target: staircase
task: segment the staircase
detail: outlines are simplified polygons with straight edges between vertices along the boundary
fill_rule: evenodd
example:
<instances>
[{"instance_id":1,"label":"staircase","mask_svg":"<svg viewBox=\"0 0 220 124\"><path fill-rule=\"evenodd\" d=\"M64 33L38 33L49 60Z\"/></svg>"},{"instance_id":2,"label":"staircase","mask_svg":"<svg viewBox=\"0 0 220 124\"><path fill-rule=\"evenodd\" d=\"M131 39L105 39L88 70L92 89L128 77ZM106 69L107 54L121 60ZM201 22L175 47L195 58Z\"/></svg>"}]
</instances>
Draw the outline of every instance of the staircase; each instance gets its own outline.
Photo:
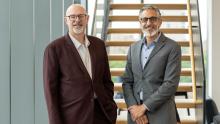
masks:
<instances>
[{"instance_id":1,"label":"staircase","mask_svg":"<svg viewBox=\"0 0 220 124\"><path fill-rule=\"evenodd\" d=\"M106 47L107 47L110 66L111 75L114 82L115 100L118 106L119 110L117 121L117 124L127 124L126 118L127 118L126 104L122 96L122 83L120 79L124 72L124 68L126 63L126 57L128 48L130 45L143 37L143 35L139 27L138 17L139 9L143 7L145 3L157 6L161 10L163 23L161 27L161 31L167 36L177 41L181 47L182 53L182 65L181 78L175 99L181 121L181 124L197 124L195 112L196 106L202 104L202 100L196 98L196 88L197 88L196 84L193 46L192 35L192 25L191 20L189 0L184 0L178 4L176 0L169 0L175 3L162 3L167 1L162 0L149 0L149 3L146 2L142 3L116 3L117 0L113 0L115 1L110 2L109 9L108 23L106 33L107 33L106 42ZM102 4L98 7L103 6ZM159 1L160 3L156 3Z\"/></svg>"}]
</instances>

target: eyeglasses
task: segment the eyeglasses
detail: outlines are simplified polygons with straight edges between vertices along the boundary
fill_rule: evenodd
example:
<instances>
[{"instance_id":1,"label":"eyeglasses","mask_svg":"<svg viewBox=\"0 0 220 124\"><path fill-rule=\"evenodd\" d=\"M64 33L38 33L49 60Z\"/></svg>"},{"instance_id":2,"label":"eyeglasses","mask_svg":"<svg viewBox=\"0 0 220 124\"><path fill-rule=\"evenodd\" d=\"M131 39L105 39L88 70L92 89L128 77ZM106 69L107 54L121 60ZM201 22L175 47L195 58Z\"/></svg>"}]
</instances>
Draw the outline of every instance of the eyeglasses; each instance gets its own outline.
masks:
<instances>
[{"instance_id":1,"label":"eyeglasses","mask_svg":"<svg viewBox=\"0 0 220 124\"><path fill-rule=\"evenodd\" d=\"M153 23L157 21L159 18L160 17L151 16L153 17L151 17L147 18L149 17L144 17L140 18L140 21L143 23L147 23L148 21L148 20Z\"/></svg>"},{"instance_id":2,"label":"eyeglasses","mask_svg":"<svg viewBox=\"0 0 220 124\"><path fill-rule=\"evenodd\" d=\"M88 14L81 14L77 15L70 15L65 17L68 17L70 21L74 21L78 18L80 20L84 19L87 15Z\"/></svg>"}]
</instances>

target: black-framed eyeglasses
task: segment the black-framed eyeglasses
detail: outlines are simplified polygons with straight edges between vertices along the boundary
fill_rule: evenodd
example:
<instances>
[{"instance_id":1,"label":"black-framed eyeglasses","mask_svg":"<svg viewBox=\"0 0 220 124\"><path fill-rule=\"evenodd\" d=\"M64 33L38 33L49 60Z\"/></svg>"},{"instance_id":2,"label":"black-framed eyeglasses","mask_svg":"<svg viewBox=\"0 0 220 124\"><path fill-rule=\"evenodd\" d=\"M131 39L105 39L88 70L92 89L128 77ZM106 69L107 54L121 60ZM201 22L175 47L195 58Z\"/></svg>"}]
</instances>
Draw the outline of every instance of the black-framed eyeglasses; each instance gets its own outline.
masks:
<instances>
[{"instance_id":1,"label":"black-framed eyeglasses","mask_svg":"<svg viewBox=\"0 0 220 124\"><path fill-rule=\"evenodd\" d=\"M147 23L149 19L150 22L156 22L159 18L160 17L153 16L151 17L147 18L149 17L144 17L140 18L140 21L143 23Z\"/></svg>"},{"instance_id":2,"label":"black-framed eyeglasses","mask_svg":"<svg viewBox=\"0 0 220 124\"><path fill-rule=\"evenodd\" d=\"M76 15L70 15L65 17L68 17L70 21L74 21L78 18L80 20L84 19L87 15L88 14L80 14Z\"/></svg>"}]
</instances>

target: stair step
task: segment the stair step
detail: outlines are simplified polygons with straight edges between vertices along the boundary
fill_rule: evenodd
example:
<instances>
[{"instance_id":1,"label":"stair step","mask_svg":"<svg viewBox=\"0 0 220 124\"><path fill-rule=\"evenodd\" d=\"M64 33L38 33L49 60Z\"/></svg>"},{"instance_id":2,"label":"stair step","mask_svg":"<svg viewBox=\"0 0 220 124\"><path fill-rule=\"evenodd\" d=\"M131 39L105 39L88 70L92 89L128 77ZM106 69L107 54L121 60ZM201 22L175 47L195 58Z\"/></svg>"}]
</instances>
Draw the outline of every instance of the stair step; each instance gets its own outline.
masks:
<instances>
[{"instance_id":1,"label":"stair step","mask_svg":"<svg viewBox=\"0 0 220 124\"><path fill-rule=\"evenodd\" d=\"M122 68L110 68L111 75L114 76L122 76L124 74L124 70L126 69ZM191 68L182 68L181 72L181 76L191 76Z\"/></svg>"},{"instance_id":2,"label":"stair step","mask_svg":"<svg viewBox=\"0 0 220 124\"><path fill-rule=\"evenodd\" d=\"M177 108L195 108L196 106L197 105L202 104L202 100L198 100L194 101L193 99L175 99L175 101ZM122 109L126 109L127 107L127 106L124 99L114 99L118 107L118 108Z\"/></svg>"},{"instance_id":3,"label":"stair step","mask_svg":"<svg viewBox=\"0 0 220 124\"><path fill-rule=\"evenodd\" d=\"M180 81L179 86L177 90L179 92L192 92L192 83L181 83ZM114 83L114 91L123 92L122 85L122 83Z\"/></svg>"},{"instance_id":4,"label":"stair step","mask_svg":"<svg viewBox=\"0 0 220 124\"><path fill-rule=\"evenodd\" d=\"M186 16L162 16L163 23L164 22L187 22L188 21L188 17ZM109 16L109 21L138 21L138 18L140 17L136 16Z\"/></svg>"},{"instance_id":5,"label":"stair step","mask_svg":"<svg viewBox=\"0 0 220 124\"><path fill-rule=\"evenodd\" d=\"M196 120L192 119L181 119L181 124L197 124ZM128 124L127 121L128 120L121 120L123 119L119 120L119 118L116 122L116 124Z\"/></svg>"},{"instance_id":6,"label":"stair step","mask_svg":"<svg viewBox=\"0 0 220 124\"><path fill-rule=\"evenodd\" d=\"M107 45L105 46L129 46L136 41L108 41L104 43ZM178 44L183 47L188 47L189 45L189 41L177 41Z\"/></svg>"},{"instance_id":7,"label":"stair step","mask_svg":"<svg viewBox=\"0 0 220 124\"><path fill-rule=\"evenodd\" d=\"M187 9L187 5L185 4L150 4L157 7L160 9L165 10L185 10ZM111 4L110 7L110 9L138 9L142 8L145 4Z\"/></svg>"},{"instance_id":8,"label":"stair step","mask_svg":"<svg viewBox=\"0 0 220 124\"><path fill-rule=\"evenodd\" d=\"M109 54L108 57L109 61L126 61L127 59L127 55L123 54ZM182 55L182 58L181 56L182 61L190 61L190 55Z\"/></svg>"},{"instance_id":9,"label":"stair step","mask_svg":"<svg viewBox=\"0 0 220 124\"><path fill-rule=\"evenodd\" d=\"M142 33L141 29L137 28L123 28L125 29L119 28L108 28L108 32L107 32L108 34L117 33ZM188 34L188 29L180 28L163 28L161 29L160 29L163 33L168 34Z\"/></svg>"}]
</instances>

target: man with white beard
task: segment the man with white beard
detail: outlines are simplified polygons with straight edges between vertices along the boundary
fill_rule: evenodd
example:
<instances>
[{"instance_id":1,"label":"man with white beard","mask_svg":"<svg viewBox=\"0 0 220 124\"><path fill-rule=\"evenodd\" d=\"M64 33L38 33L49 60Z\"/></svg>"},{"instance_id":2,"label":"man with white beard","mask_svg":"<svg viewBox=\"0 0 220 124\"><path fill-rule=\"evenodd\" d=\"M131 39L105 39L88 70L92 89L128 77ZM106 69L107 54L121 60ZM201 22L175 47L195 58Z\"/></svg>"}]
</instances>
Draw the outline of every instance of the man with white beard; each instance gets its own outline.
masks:
<instances>
[{"instance_id":1,"label":"man with white beard","mask_svg":"<svg viewBox=\"0 0 220 124\"><path fill-rule=\"evenodd\" d=\"M145 35L145 37L139 41L136 42L130 46L127 57L127 62L125 72L122 78L123 82L123 91L125 99L128 109L128 124L177 124L178 119L176 107L174 99L175 93L179 84L181 68L181 49L179 45L173 40L167 37L160 31L160 27L162 23L161 14L158 8L150 5L142 8L139 13L139 20L142 31Z\"/></svg>"},{"instance_id":2,"label":"man with white beard","mask_svg":"<svg viewBox=\"0 0 220 124\"><path fill-rule=\"evenodd\" d=\"M52 124L115 124L117 115L117 107L113 99L113 84L110 73L108 59L105 47L104 41L95 37L86 35L85 34L86 27L88 23L89 17L84 7L78 4L73 4L68 7L65 17L64 17L68 30L67 34L53 41L49 44L45 50L44 57L43 78L44 76L44 88L45 94L49 117L49 123Z\"/></svg>"}]
</instances>

